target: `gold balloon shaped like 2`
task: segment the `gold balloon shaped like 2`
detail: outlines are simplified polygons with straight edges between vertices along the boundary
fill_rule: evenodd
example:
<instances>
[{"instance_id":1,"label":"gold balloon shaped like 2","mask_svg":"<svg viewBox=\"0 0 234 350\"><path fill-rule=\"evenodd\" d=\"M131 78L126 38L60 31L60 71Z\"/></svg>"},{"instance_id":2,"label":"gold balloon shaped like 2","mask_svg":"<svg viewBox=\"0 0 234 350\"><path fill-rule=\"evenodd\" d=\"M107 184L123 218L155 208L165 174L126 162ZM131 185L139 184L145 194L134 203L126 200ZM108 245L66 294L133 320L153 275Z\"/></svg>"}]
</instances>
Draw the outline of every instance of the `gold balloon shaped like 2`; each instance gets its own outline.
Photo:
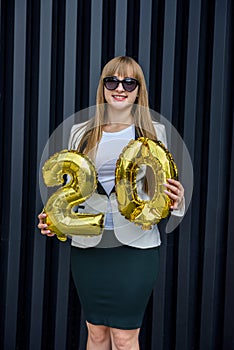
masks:
<instances>
[{"instance_id":1,"label":"gold balloon shaped like 2","mask_svg":"<svg viewBox=\"0 0 234 350\"><path fill-rule=\"evenodd\" d=\"M151 229L152 225L157 224L161 219L165 218L169 215L170 211L171 200L164 192L165 187L162 185L167 182L167 178L178 179L178 173L176 165L170 153L160 141L155 141L142 137L138 139L130 141L128 145L123 150L117 162L115 176L116 185L115 186L118 202L119 210L124 217L137 225L141 225L142 230L147 230ZM147 167L145 173L148 184L148 188L153 185L153 194L151 198L146 200L139 198L137 184L137 174L141 166L148 166L151 170L151 176L147 177Z\"/></svg>"},{"instance_id":2,"label":"gold balloon shaped like 2","mask_svg":"<svg viewBox=\"0 0 234 350\"><path fill-rule=\"evenodd\" d=\"M58 239L62 241L67 241L67 235L81 235L94 236L102 233L104 218L104 213L95 214L75 213L73 210L74 207L79 205L89 198L93 193L97 186L97 174L94 166L88 157L75 151L62 150L61 152L55 154L46 161L42 169L43 176L45 184L49 187L54 186L63 185L64 180L63 178L65 174L70 177L70 181L50 196L45 206L44 211L47 215L46 222L48 224L51 231L56 234Z\"/></svg>"}]
</instances>

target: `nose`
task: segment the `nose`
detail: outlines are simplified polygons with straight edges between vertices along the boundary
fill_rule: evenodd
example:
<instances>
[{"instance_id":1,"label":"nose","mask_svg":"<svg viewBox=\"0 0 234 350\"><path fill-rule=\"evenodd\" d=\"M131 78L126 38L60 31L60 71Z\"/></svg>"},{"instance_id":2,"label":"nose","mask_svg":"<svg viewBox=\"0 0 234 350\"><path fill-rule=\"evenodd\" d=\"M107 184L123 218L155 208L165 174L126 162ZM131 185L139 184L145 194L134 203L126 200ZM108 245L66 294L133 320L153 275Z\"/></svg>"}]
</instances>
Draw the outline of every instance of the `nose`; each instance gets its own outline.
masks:
<instances>
[{"instance_id":1,"label":"nose","mask_svg":"<svg viewBox=\"0 0 234 350\"><path fill-rule=\"evenodd\" d=\"M119 82L118 86L116 88L117 91L125 91L124 87L123 86L122 82Z\"/></svg>"}]
</instances>

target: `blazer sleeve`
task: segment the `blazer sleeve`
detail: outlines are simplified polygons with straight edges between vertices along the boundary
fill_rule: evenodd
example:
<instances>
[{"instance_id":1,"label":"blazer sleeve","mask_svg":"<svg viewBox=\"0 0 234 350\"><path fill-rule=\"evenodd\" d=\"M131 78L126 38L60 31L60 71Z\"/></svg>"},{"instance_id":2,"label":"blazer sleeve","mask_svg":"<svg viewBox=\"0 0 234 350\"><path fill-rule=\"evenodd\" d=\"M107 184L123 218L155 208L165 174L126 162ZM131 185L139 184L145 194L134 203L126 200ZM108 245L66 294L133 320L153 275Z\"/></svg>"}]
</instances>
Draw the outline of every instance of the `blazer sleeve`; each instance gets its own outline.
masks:
<instances>
[{"instance_id":1,"label":"blazer sleeve","mask_svg":"<svg viewBox=\"0 0 234 350\"><path fill-rule=\"evenodd\" d=\"M168 148L167 142L166 129L164 125L162 124L157 122L153 122L154 126L156 131L157 139L163 143L166 148ZM185 212L185 199L183 196L183 200L182 205L180 209L176 209L171 212L172 215L180 217L184 216Z\"/></svg>"},{"instance_id":2,"label":"blazer sleeve","mask_svg":"<svg viewBox=\"0 0 234 350\"><path fill-rule=\"evenodd\" d=\"M79 123L81 124L76 124L72 126L69 137L68 144L68 150L77 150L80 140L85 131L85 127L82 127L87 123ZM64 185L68 183L70 181L71 177L67 174L68 175L64 175Z\"/></svg>"},{"instance_id":3,"label":"blazer sleeve","mask_svg":"<svg viewBox=\"0 0 234 350\"><path fill-rule=\"evenodd\" d=\"M165 127L163 124L157 122L153 122L154 127L156 132L157 139L163 143L166 148L168 147L167 144L166 128Z\"/></svg>"},{"instance_id":4,"label":"blazer sleeve","mask_svg":"<svg viewBox=\"0 0 234 350\"><path fill-rule=\"evenodd\" d=\"M86 128L85 127L87 123L88 122L86 122L82 123L73 125L71 129L69 138L68 143L68 149L71 150L76 150L78 147L80 141L85 132Z\"/></svg>"}]
</instances>

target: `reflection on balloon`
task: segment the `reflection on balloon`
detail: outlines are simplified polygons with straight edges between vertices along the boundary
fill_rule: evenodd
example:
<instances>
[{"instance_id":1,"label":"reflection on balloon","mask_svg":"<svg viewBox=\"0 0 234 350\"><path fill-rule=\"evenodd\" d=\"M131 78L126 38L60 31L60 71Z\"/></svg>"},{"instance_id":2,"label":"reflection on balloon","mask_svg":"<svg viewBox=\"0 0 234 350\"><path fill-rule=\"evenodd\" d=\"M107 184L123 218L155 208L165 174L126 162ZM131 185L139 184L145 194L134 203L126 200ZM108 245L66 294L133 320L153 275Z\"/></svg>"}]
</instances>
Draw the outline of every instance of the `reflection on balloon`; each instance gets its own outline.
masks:
<instances>
[{"instance_id":1,"label":"reflection on balloon","mask_svg":"<svg viewBox=\"0 0 234 350\"><path fill-rule=\"evenodd\" d=\"M54 186L63 185L65 173L67 175L68 181L65 185L52 194L45 205L44 211L47 215L46 222L49 226L49 229L56 234L58 239L62 241L66 241L68 236L78 235L95 236L102 233L104 217L104 213L95 214L75 213L73 209L91 197L97 186L97 176L95 168L93 164L86 155L81 154L75 151L62 150L61 152L55 154L46 161L42 170L44 181L47 186Z\"/></svg>"},{"instance_id":2,"label":"reflection on balloon","mask_svg":"<svg viewBox=\"0 0 234 350\"><path fill-rule=\"evenodd\" d=\"M149 230L153 225L158 223L162 219L168 216L170 212L171 199L164 192L165 188L163 185L167 180L168 178L177 179L178 175L176 165L170 153L160 141L155 141L142 137L136 140L131 140L122 152L116 164L115 180L116 182L116 191L118 202L119 210L124 217L137 225L141 226L143 230ZM138 194L140 191L137 185L137 177L143 177L141 169L143 165L150 168L154 178L154 185L152 197L145 199L140 198ZM147 177L147 170L145 179L148 180L148 187L151 183Z\"/></svg>"}]
</instances>

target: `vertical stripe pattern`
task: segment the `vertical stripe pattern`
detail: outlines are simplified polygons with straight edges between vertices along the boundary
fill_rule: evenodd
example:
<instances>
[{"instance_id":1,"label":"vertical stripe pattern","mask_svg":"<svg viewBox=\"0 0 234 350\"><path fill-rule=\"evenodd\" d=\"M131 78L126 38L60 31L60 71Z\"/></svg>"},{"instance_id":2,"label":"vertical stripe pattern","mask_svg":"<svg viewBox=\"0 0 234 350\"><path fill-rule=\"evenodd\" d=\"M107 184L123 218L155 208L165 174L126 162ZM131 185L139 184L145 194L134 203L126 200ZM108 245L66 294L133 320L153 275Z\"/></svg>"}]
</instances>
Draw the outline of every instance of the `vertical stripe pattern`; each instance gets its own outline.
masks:
<instances>
[{"instance_id":1,"label":"vertical stripe pattern","mask_svg":"<svg viewBox=\"0 0 234 350\"><path fill-rule=\"evenodd\" d=\"M183 221L173 233L162 234L161 263L159 278L147 308L140 336L141 350L234 350L234 285L233 281L234 259L233 221L234 171L234 115L233 111L234 81L234 2L230 0L67 0L0 0L0 155L1 159L0 226L0 348L5 350L22 349L53 349L58 350L77 349L84 350L87 335L83 315L70 273L70 244L41 236L37 228L37 214L41 211L42 205L39 190L39 167L42 153L48 138L60 123L79 110L95 104L97 84L103 65L114 56L129 55L141 63L149 90L150 107L160 113L174 125L186 143L194 167L194 190L191 203Z\"/></svg>"}]
</instances>

